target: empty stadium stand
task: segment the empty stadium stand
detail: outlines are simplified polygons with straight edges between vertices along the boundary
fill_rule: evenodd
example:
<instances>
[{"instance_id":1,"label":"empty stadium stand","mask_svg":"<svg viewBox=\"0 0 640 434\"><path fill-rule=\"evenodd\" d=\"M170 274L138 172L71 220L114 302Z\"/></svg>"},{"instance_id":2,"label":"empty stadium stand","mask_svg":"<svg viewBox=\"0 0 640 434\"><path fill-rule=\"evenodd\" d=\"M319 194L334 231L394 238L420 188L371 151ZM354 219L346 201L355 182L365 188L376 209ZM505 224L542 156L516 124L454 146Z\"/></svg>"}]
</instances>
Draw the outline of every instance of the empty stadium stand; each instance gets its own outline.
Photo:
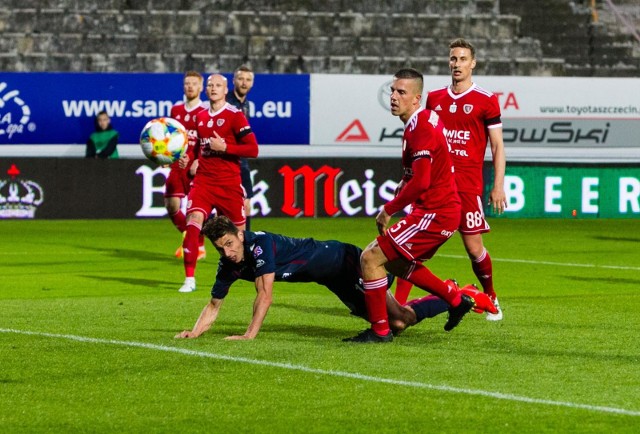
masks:
<instances>
[{"instance_id":1,"label":"empty stadium stand","mask_svg":"<svg viewBox=\"0 0 640 434\"><path fill-rule=\"evenodd\" d=\"M595 20L589 1L545 0L248 0L239 3L228 0L111 0L93 1L65 0L5 0L0 7L0 71L116 71L179 72L189 69L230 72L241 63L249 63L257 73L392 73L396 68L411 65L431 74L448 74L447 45L452 38L462 36L474 42L478 50L478 74L494 75L591 76L640 76L640 54L633 34L625 33L608 6L602 2L597 3L599 20ZM640 22L640 5L631 0L621 0L625 13Z\"/></svg>"}]
</instances>

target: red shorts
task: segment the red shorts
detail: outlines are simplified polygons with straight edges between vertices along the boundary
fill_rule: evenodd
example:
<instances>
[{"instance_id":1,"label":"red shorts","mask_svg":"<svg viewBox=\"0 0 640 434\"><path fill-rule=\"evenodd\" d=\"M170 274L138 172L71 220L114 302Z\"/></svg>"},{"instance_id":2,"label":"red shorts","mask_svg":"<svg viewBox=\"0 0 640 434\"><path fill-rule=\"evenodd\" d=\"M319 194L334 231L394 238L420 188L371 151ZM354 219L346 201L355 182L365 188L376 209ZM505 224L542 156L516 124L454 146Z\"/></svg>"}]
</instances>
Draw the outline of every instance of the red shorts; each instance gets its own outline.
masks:
<instances>
[{"instance_id":1,"label":"red shorts","mask_svg":"<svg viewBox=\"0 0 640 434\"><path fill-rule=\"evenodd\" d=\"M446 209L434 210L414 209L410 214L387 229L384 235L377 237L378 244L388 260L391 261L400 258L404 258L410 261L424 261L431 258L442 244L448 240L455 232L459 224L460 212L458 206Z\"/></svg>"},{"instance_id":2,"label":"red shorts","mask_svg":"<svg viewBox=\"0 0 640 434\"><path fill-rule=\"evenodd\" d=\"M191 179L187 174L187 170L183 169L176 169L172 168L169 173L168 177L165 184L165 190L164 197L166 198L175 197L182 198L186 196L190 191Z\"/></svg>"},{"instance_id":3,"label":"red shorts","mask_svg":"<svg viewBox=\"0 0 640 434\"><path fill-rule=\"evenodd\" d=\"M486 222L481 197L472 193L459 192L462 206L460 224L458 229L461 234L479 234L489 232L490 230L489 224Z\"/></svg>"},{"instance_id":4,"label":"red shorts","mask_svg":"<svg viewBox=\"0 0 640 434\"><path fill-rule=\"evenodd\" d=\"M219 215L224 215L230 219L237 227L245 224L246 220L244 208L244 201L245 197L244 190L239 182L237 185L219 185L205 182L196 178L188 195L187 208L187 214L196 211L201 212L206 220L214 208Z\"/></svg>"}]
</instances>

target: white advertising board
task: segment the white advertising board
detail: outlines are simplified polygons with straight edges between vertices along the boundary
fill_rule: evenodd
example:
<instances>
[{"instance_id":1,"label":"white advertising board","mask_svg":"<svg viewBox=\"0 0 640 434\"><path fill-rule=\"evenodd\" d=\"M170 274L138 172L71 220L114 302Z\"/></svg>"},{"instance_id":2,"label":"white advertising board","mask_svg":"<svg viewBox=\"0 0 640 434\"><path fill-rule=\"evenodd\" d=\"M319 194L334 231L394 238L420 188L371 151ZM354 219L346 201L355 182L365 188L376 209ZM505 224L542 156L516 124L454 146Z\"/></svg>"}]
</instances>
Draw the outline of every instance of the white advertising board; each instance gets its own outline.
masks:
<instances>
[{"instance_id":1,"label":"white advertising board","mask_svg":"<svg viewBox=\"0 0 640 434\"><path fill-rule=\"evenodd\" d=\"M475 78L479 86L496 94L502 111L504 142L509 147L578 148L640 147L640 79L524 77L483 76ZM398 143L402 135L402 123L389 112L389 88L392 77L377 75L341 75L315 74L311 77L311 145L376 146L386 147ZM425 91L446 86L451 82L449 76L426 76Z\"/></svg>"}]
</instances>

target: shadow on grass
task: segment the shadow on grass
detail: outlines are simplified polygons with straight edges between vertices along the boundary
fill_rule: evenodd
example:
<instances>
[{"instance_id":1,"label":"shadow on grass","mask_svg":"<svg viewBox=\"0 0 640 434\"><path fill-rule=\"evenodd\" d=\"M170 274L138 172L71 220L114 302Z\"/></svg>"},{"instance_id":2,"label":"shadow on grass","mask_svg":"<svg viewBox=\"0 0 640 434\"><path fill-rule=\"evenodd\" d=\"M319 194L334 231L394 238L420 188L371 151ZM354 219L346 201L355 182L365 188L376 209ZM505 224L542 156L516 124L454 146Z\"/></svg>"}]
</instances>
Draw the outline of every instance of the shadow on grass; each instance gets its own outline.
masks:
<instances>
[{"instance_id":1,"label":"shadow on grass","mask_svg":"<svg viewBox=\"0 0 640 434\"><path fill-rule=\"evenodd\" d=\"M108 281L118 282L123 284L147 287L157 287L163 289L171 289L175 290L176 284L169 282L165 280L149 279L132 278L124 277L112 277L101 275L100 276L94 275L81 275L80 277L91 279L101 282Z\"/></svg>"},{"instance_id":2,"label":"shadow on grass","mask_svg":"<svg viewBox=\"0 0 640 434\"><path fill-rule=\"evenodd\" d=\"M77 248L96 252L121 259L134 259L140 261L151 261L155 263L160 262L167 262L172 264L181 263L182 260L176 259L172 254L162 254L145 250L140 250L117 248L111 248L113 249L94 247L83 245L76 245Z\"/></svg>"},{"instance_id":3,"label":"shadow on grass","mask_svg":"<svg viewBox=\"0 0 640 434\"><path fill-rule=\"evenodd\" d=\"M288 309L299 312L303 314L317 314L335 316L350 316L349 310L345 305L343 308L339 307L328 307L306 306L295 304L276 302L274 302L273 305L275 307Z\"/></svg>"}]
</instances>

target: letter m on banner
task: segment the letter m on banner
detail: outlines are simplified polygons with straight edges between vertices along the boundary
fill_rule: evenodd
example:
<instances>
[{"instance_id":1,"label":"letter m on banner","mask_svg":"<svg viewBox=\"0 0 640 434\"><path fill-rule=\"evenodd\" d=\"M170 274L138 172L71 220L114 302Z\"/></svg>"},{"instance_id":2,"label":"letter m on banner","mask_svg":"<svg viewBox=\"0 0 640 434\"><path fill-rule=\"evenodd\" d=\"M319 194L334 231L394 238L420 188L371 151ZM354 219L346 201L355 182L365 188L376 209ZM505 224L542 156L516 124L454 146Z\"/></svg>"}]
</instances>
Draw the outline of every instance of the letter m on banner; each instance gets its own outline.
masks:
<instances>
[{"instance_id":1,"label":"letter m on banner","mask_svg":"<svg viewBox=\"0 0 640 434\"><path fill-rule=\"evenodd\" d=\"M328 216L336 216L340 211L336 204L337 200L337 180L343 173L341 169L335 168L325 165L316 170L306 165L294 170L290 166L286 165L279 169L279 173L283 176L283 180L284 198L282 208L284 214L295 217L303 216L308 217L313 217L317 216L317 187L318 183L322 182L323 188L324 210ZM297 204L298 194L298 184L300 179L302 179L303 195L304 204L302 209Z\"/></svg>"}]
</instances>

